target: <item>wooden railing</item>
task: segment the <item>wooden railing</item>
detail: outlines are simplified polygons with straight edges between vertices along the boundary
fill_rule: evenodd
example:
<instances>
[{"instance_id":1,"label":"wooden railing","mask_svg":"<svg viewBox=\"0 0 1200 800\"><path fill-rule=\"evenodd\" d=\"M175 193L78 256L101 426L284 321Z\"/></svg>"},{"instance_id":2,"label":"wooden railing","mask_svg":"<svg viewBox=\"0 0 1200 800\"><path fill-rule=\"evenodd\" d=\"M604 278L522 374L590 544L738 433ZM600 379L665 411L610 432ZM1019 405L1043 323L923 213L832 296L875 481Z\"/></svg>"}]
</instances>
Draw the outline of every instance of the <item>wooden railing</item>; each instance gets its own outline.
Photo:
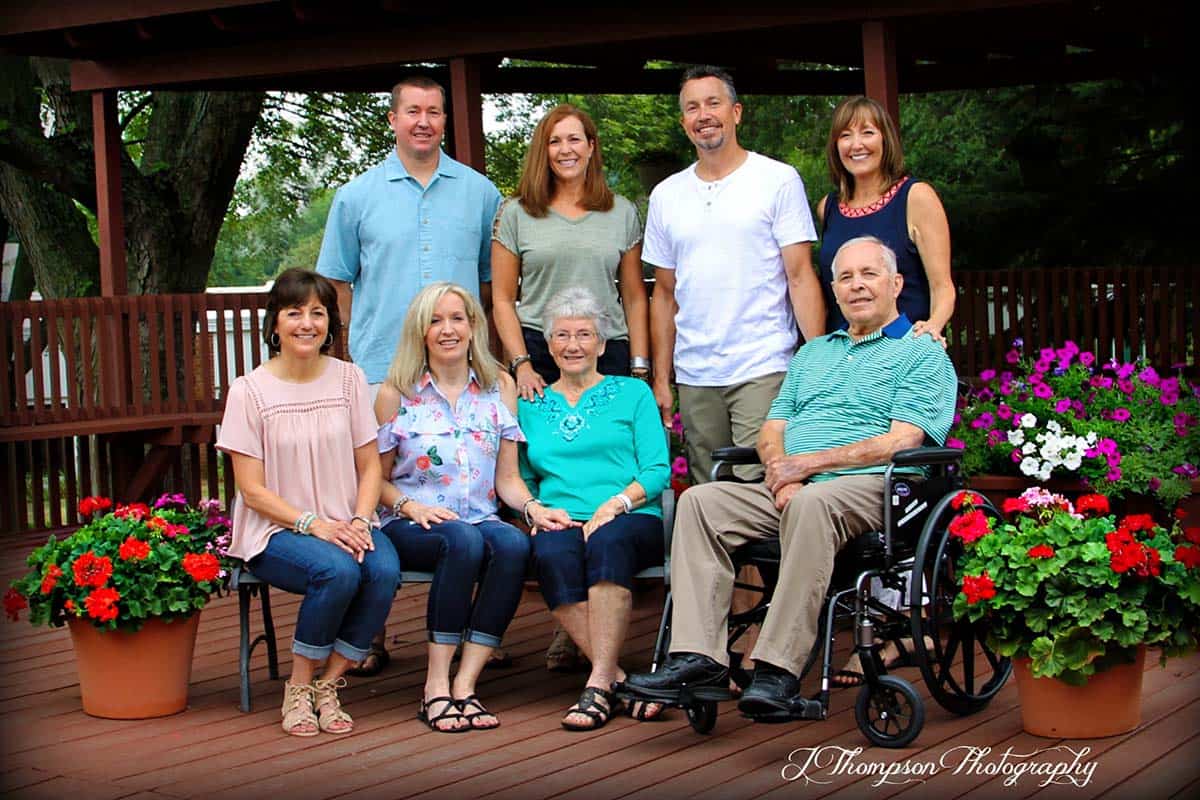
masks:
<instances>
[{"instance_id":1,"label":"wooden railing","mask_svg":"<svg viewBox=\"0 0 1200 800\"><path fill-rule=\"evenodd\" d=\"M183 491L191 497L232 498L232 474L213 444L229 383L260 364L265 354L261 316L267 296L260 293L148 296L0 303L0 351L6 358L0 373L0 532L63 527L78 523L75 507L80 497L99 493L127 500L159 491ZM1197 331L1200 327L1200 272L1193 267L1162 268L1038 269L956 273L959 301L949 335L951 356L963 376L974 376L987 367L1002 367L1013 338L1023 338L1027 351L1072 339L1084 349L1123 360L1143 356L1160 368L1181 364L1194 376L1197 371Z\"/></svg>"}]
</instances>

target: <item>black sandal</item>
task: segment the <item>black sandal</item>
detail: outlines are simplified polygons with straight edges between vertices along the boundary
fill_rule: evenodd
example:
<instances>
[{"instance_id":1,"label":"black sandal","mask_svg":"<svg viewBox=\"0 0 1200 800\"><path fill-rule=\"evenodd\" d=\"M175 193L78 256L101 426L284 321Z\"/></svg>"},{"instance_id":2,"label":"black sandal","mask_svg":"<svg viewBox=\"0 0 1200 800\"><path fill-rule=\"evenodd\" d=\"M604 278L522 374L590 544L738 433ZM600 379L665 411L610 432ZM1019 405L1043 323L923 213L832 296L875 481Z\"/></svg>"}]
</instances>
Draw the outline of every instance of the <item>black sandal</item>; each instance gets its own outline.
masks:
<instances>
[{"instance_id":1,"label":"black sandal","mask_svg":"<svg viewBox=\"0 0 1200 800\"><path fill-rule=\"evenodd\" d=\"M390 663L390 655L385 647L384 641L380 638L376 638L370 643L368 653L358 665L346 670L346 674L358 677L372 677L381 673Z\"/></svg>"},{"instance_id":2,"label":"black sandal","mask_svg":"<svg viewBox=\"0 0 1200 800\"><path fill-rule=\"evenodd\" d=\"M651 700L632 700L625 706L624 713L635 720L642 722L656 722L665 721L666 705L662 703ZM649 711L650 706L658 705L658 710L652 713Z\"/></svg>"},{"instance_id":3,"label":"black sandal","mask_svg":"<svg viewBox=\"0 0 1200 800\"><path fill-rule=\"evenodd\" d=\"M485 707L474 693L464 698L456 700L461 716L469 722L471 730L493 730L500 726L499 718ZM496 718L496 724L476 724L474 720L484 716L490 716ZM472 706L479 710L468 713L468 706Z\"/></svg>"},{"instance_id":4,"label":"black sandal","mask_svg":"<svg viewBox=\"0 0 1200 800\"><path fill-rule=\"evenodd\" d=\"M450 696L438 696L428 700L422 699L417 715L418 720L426 724L432 731L442 733L460 733L472 730L470 726L455 728L441 728L436 725L443 719L454 718L464 718L457 702ZM440 713L433 717L429 716L429 705L445 701L446 705Z\"/></svg>"},{"instance_id":5,"label":"black sandal","mask_svg":"<svg viewBox=\"0 0 1200 800\"><path fill-rule=\"evenodd\" d=\"M600 688L590 686L585 688L575 706L568 709L567 715L577 713L587 716L592 720L593 724L589 725L581 725L568 722L565 717L561 723L564 728L571 731L586 731L597 730L607 723L618 709L620 702L614 693ZM597 696L608 703L607 708L596 701Z\"/></svg>"}]
</instances>

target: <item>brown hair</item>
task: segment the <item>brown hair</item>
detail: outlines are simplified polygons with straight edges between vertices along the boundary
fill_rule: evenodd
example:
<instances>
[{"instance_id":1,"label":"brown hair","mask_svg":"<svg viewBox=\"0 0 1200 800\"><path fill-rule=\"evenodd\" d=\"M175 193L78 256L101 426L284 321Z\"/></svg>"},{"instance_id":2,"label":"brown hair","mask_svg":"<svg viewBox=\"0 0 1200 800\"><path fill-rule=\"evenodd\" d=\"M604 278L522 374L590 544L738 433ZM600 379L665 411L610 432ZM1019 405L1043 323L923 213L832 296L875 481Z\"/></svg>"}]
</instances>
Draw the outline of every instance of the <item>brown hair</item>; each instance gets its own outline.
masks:
<instances>
[{"instance_id":1,"label":"brown hair","mask_svg":"<svg viewBox=\"0 0 1200 800\"><path fill-rule=\"evenodd\" d=\"M880 167L883 179L882 191L886 191L905 175L904 156L899 134L894 122L883 106L873 99L861 95L846 98L834 110L826 152L827 161L832 182L838 187L838 198L846 203L851 199L854 189L854 179L841 162L838 150L838 139L842 131L857 123L870 122L879 129L883 139L883 149Z\"/></svg>"},{"instance_id":2,"label":"brown hair","mask_svg":"<svg viewBox=\"0 0 1200 800\"><path fill-rule=\"evenodd\" d=\"M550 110L537 125L532 135L521 178L515 195L527 213L536 218L546 217L554 191L554 175L549 165L548 142L554 126L567 117L575 117L581 122L586 138L594 147L585 172L582 206L587 210L608 211L614 207L614 196L604 179L601 149L596 125L588 114L577 107L567 104L561 104Z\"/></svg>"},{"instance_id":3,"label":"brown hair","mask_svg":"<svg viewBox=\"0 0 1200 800\"><path fill-rule=\"evenodd\" d=\"M314 295L325 308L328 315L328 335L319 352L326 354L334 342L338 340L342 329L336 291L332 283L324 277L314 272L298 268L291 268L280 274L275 280L267 299L263 329L263 339L272 354L279 352L279 345L271 342L271 337L275 334L278 314L283 309L302 306Z\"/></svg>"},{"instance_id":4,"label":"brown hair","mask_svg":"<svg viewBox=\"0 0 1200 800\"><path fill-rule=\"evenodd\" d=\"M406 87L428 90L438 90L441 94L444 112L447 94L443 86L433 79L423 75L411 75L403 78L391 89L391 111L395 112L399 105L402 89Z\"/></svg>"}]
</instances>

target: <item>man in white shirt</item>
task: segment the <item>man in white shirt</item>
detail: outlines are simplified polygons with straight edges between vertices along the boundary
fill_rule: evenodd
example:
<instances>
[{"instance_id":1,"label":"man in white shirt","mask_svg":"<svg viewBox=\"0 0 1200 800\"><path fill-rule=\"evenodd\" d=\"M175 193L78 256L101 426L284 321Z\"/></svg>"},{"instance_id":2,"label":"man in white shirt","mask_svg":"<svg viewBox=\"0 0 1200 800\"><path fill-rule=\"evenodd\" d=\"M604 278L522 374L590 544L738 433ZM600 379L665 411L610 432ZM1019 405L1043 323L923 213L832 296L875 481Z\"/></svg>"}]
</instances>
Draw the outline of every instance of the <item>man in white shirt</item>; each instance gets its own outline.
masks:
<instances>
[{"instance_id":1,"label":"man in white shirt","mask_svg":"<svg viewBox=\"0 0 1200 800\"><path fill-rule=\"evenodd\" d=\"M655 266L656 281L651 308L654 393L666 425L671 417L670 377L674 367L693 483L709 481L712 449L728 445L753 446L767 411L778 392L790 359L798 346L797 321L807 340L822 334L825 312L821 289L811 262L811 242L817 239L803 183L794 167L746 150L738 144L736 130L743 111L730 75L716 67L700 66L685 71L680 91L681 125L696 148L698 162L661 182L651 193L642 259Z\"/></svg>"}]
</instances>

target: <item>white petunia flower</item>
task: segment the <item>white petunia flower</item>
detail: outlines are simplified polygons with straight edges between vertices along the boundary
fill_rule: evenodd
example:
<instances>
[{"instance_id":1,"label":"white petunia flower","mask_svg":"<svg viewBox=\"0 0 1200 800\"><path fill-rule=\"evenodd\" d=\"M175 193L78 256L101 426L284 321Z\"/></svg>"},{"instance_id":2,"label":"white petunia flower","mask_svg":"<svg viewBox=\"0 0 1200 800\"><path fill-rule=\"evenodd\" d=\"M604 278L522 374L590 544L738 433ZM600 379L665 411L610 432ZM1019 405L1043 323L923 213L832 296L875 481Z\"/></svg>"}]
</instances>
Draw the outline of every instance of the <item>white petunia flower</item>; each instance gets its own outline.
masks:
<instances>
[{"instance_id":1,"label":"white petunia flower","mask_svg":"<svg viewBox=\"0 0 1200 800\"><path fill-rule=\"evenodd\" d=\"M1024 428L1031 428L1037 425L1037 417L1031 413L1025 413L1020 419L1020 426Z\"/></svg>"}]
</instances>

